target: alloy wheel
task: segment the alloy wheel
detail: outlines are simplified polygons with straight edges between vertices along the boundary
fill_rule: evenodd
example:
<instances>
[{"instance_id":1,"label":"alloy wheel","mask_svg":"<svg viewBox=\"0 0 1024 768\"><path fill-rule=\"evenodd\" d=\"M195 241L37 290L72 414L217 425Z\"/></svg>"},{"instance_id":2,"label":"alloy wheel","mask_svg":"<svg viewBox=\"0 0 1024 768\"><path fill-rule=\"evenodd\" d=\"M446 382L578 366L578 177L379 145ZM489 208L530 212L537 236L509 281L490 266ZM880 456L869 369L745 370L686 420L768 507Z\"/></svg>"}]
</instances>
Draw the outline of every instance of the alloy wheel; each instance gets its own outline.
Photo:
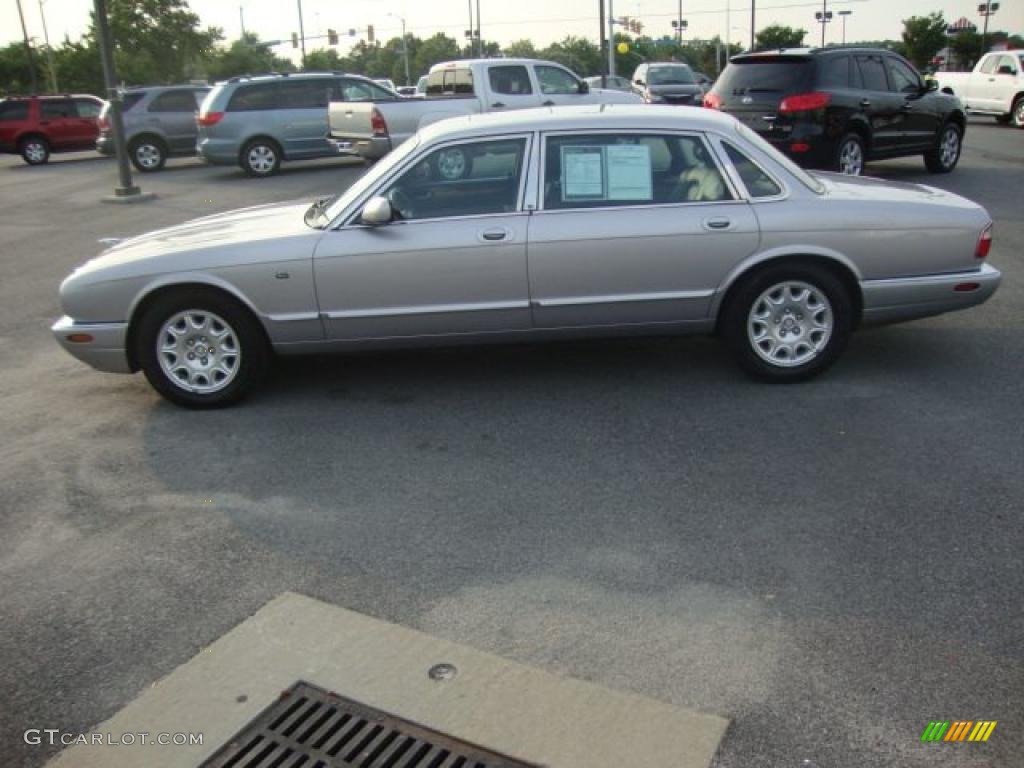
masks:
<instances>
[{"instance_id":1,"label":"alloy wheel","mask_svg":"<svg viewBox=\"0 0 1024 768\"><path fill-rule=\"evenodd\" d=\"M944 132L940 144L940 162L943 168L951 168L956 162L958 158L960 150L960 138L958 130L952 126L948 126Z\"/></svg>"},{"instance_id":2,"label":"alloy wheel","mask_svg":"<svg viewBox=\"0 0 1024 768\"><path fill-rule=\"evenodd\" d=\"M863 170L864 160L863 151L861 145L856 141L851 139L844 143L841 148L839 154L839 168L840 172L846 175L861 175Z\"/></svg>"},{"instance_id":3,"label":"alloy wheel","mask_svg":"<svg viewBox=\"0 0 1024 768\"><path fill-rule=\"evenodd\" d=\"M144 143L137 146L135 150L135 158L139 166L147 170L151 170L157 168L160 164L162 157L162 152L158 147L151 143Z\"/></svg>"},{"instance_id":4,"label":"alloy wheel","mask_svg":"<svg viewBox=\"0 0 1024 768\"><path fill-rule=\"evenodd\" d=\"M269 173L274 169L277 157L275 152L271 147L262 144L258 144L251 147L247 155L247 160L250 167L254 172L261 174L265 174Z\"/></svg>"},{"instance_id":5,"label":"alloy wheel","mask_svg":"<svg viewBox=\"0 0 1024 768\"><path fill-rule=\"evenodd\" d=\"M805 364L817 357L826 346L832 334L834 322L832 308L824 292L813 285L800 281L786 281L770 286L753 302L747 319L747 334L751 347L762 360L774 366L790 368Z\"/></svg>"},{"instance_id":6,"label":"alloy wheel","mask_svg":"<svg viewBox=\"0 0 1024 768\"><path fill-rule=\"evenodd\" d=\"M209 394L227 387L237 375L240 367L241 350L235 330L220 316L203 309L191 309L178 312L164 322L156 338L156 354L162 371L169 381L185 391L200 394Z\"/></svg>"},{"instance_id":7,"label":"alloy wheel","mask_svg":"<svg viewBox=\"0 0 1024 768\"><path fill-rule=\"evenodd\" d=\"M1024 128L1024 98L1019 98L1014 108L1013 115L1013 121L1015 126L1019 128Z\"/></svg>"},{"instance_id":8,"label":"alloy wheel","mask_svg":"<svg viewBox=\"0 0 1024 768\"><path fill-rule=\"evenodd\" d=\"M46 147L42 142L33 140L28 142L24 148L25 157L32 163L41 163L46 159L47 153Z\"/></svg>"}]
</instances>

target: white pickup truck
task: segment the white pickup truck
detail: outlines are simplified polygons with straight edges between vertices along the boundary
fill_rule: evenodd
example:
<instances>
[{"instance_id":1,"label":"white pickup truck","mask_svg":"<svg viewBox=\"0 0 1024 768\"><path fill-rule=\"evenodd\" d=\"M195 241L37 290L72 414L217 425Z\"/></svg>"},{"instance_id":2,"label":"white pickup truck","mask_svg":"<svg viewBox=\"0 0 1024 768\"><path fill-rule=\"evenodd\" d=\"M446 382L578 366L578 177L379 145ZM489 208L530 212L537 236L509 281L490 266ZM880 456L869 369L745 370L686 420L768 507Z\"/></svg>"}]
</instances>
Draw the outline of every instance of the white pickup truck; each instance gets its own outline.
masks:
<instances>
[{"instance_id":1,"label":"white pickup truck","mask_svg":"<svg viewBox=\"0 0 1024 768\"><path fill-rule=\"evenodd\" d=\"M985 54L978 62L971 73L936 72L933 78L938 81L940 90L958 96L969 113L991 115L1001 122L1012 122L1017 128L1024 128L1024 50L996 51Z\"/></svg>"},{"instance_id":2,"label":"white pickup truck","mask_svg":"<svg viewBox=\"0 0 1024 768\"><path fill-rule=\"evenodd\" d=\"M639 95L606 89L594 89L568 69L554 62L508 58L453 61L435 64L427 75L426 98L384 102L332 102L329 109L330 139L340 153L355 154L371 160L380 158L424 126L447 118L479 113L547 106L601 103L643 103Z\"/></svg>"}]
</instances>

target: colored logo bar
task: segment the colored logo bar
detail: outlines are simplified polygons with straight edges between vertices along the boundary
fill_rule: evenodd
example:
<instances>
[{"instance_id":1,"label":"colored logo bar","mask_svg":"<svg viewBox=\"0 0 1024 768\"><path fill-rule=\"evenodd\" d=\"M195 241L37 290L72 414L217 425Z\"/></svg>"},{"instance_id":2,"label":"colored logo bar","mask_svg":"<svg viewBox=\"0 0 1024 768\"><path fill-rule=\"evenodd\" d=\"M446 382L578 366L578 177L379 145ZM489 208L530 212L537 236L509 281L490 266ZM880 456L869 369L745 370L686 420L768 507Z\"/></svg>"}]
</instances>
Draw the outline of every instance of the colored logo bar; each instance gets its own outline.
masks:
<instances>
[{"instance_id":1,"label":"colored logo bar","mask_svg":"<svg viewBox=\"0 0 1024 768\"><path fill-rule=\"evenodd\" d=\"M988 740L998 721L931 721L921 735L921 742L934 742L938 741L953 742L984 742Z\"/></svg>"}]
</instances>

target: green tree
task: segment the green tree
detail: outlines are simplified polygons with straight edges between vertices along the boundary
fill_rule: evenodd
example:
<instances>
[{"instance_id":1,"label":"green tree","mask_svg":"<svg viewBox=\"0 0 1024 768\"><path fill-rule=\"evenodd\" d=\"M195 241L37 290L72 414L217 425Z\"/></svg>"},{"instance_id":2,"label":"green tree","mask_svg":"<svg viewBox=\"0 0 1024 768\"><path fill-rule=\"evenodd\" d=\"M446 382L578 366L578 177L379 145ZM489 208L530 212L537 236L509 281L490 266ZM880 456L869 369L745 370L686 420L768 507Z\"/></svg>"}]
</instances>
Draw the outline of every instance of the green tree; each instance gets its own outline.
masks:
<instances>
[{"instance_id":1,"label":"green tree","mask_svg":"<svg viewBox=\"0 0 1024 768\"><path fill-rule=\"evenodd\" d=\"M240 75L263 73L275 71L294 71L295 67L290 60L275 55L268 44L260 41L256 34L247 32L243 37L234 41L227 49L214 49L207 54L202 63L205 76L212 81L221 80Z\"/></svg>"},{"instance_id":2,"label":"green tree","mask_svg":"<svg viewBox=\"0 0 1024 768\"><path fill-rule=\"evenodd\" d=\"M929 65L932 59L938 51L947 45L947 39L946 32L947 24L941 12L933 12L926 16L915 16L903 21L904 27L902 38L907 58L918 68L922 69Z\"/></svg>"},{"instance_id":3,"label":"green tree","mask_svg":"<svg viewBox=\"0 0 1024 768\"><path fill-rule=\"evenodd\" d=\"M334 48L328 48L326 49L318 49L307 52L304 69L311 71L332 71L342 69L342 59Z\"/></svg>"},{"instance_id":4,"label":"green tree","mask_svg":"<svg viewBox=\"0 0 1024 768\"><path fill-rule=\"evenodd\" d=\"M54 61L58 74L58 84L61 92L91 93L106 98L106 92L99 49L93 40L86 36L75 42L66 39L62 45L54 50Z\"/></svg>"},{"instance_id":5,"label":"green tree","mask_svg":"<svg viewBox=\"0 0 1024 768\"><path fill-rule=\"evenodd\" d=\"M26 55L24 43L14 42L0 49L0 94L7 95L28 95L31 90L31 72ZM38 52L33 52L37 55L36 62L37 87L41 88L45 87L44 74L39 68Z\"/></svg>"},{"instance_id":6,"label":"green tree","mask_svg":"<svg viewBox=\"0 0 1024 768\"><path fill-rule=\"evenodd\" d=\"M521 39L512 42L502 48L503 53L508 57L521 58L537 58L537 51L532 41L528 39Z\"/></svg>"},{"instance_id":7,"label":"green tree","mask_svg":"<svg viewBox=\"0 0 1024 768\"><path fill-rule=\"evenodd\" d=\"M798 47L802 46L808 30L775 24L765 27L755 35L755 50L771 50Z\"/></svg>"},{"instance_id":8,"label":"green tree","mask_svg":"<svg viewBox=\"0 0 1024 768\"><path fill-rule=\"evenodd\" d=\"M460 48L456 40L442 33L438 33L420 43L414 59L415 71L421 75L429 71L430 67L437 63L460 58Z\"/></svg>"},{"instance_id":9,"label":"green tree","mask_svg":"<svg viewBox=\"0 0 1024 768\"><path fill-rule=\"evenodd\" d=\"M584 38L569 36L560 42L552 44L538 53L538 57L559 63L583 77L600 74L602 70L602 56L599 47L594 43Z\"/></svg>"}]
</instances>

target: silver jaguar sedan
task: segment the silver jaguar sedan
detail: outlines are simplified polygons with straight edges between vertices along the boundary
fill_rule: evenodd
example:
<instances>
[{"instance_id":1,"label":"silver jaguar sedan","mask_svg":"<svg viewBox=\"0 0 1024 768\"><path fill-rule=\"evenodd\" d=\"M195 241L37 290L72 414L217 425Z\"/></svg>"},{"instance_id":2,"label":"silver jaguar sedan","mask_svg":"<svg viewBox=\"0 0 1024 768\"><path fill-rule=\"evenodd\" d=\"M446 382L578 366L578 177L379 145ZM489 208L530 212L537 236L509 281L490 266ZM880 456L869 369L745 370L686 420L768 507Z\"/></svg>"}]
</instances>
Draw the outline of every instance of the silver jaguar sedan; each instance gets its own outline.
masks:
<instances>
[{"instance_id":1,"label":"silver jaguar sedan","mask_svg":"<svg viewBox=\"0 0 1024 768\"><path fill-rule=\"evenodd\" d=\"M712 110L596 105L532 110L451 119L423 128L338 196L309 202L268 205L198 219L119 243L74 271L59 289L64 316L52 327L57 341L73 355L103 372L142 372L161 395L185 407L220 406L236 401L255 386L274 355L418 345L532 340L599 335L718 332L747 371L770 381L797 381L821 372L838 358L852 330L863 324L908 320L981 304L995 292L1001 274L986 263L993 223L982 206L931 186L804 172L731 117Z\"/></svg>"}]
</instances>

